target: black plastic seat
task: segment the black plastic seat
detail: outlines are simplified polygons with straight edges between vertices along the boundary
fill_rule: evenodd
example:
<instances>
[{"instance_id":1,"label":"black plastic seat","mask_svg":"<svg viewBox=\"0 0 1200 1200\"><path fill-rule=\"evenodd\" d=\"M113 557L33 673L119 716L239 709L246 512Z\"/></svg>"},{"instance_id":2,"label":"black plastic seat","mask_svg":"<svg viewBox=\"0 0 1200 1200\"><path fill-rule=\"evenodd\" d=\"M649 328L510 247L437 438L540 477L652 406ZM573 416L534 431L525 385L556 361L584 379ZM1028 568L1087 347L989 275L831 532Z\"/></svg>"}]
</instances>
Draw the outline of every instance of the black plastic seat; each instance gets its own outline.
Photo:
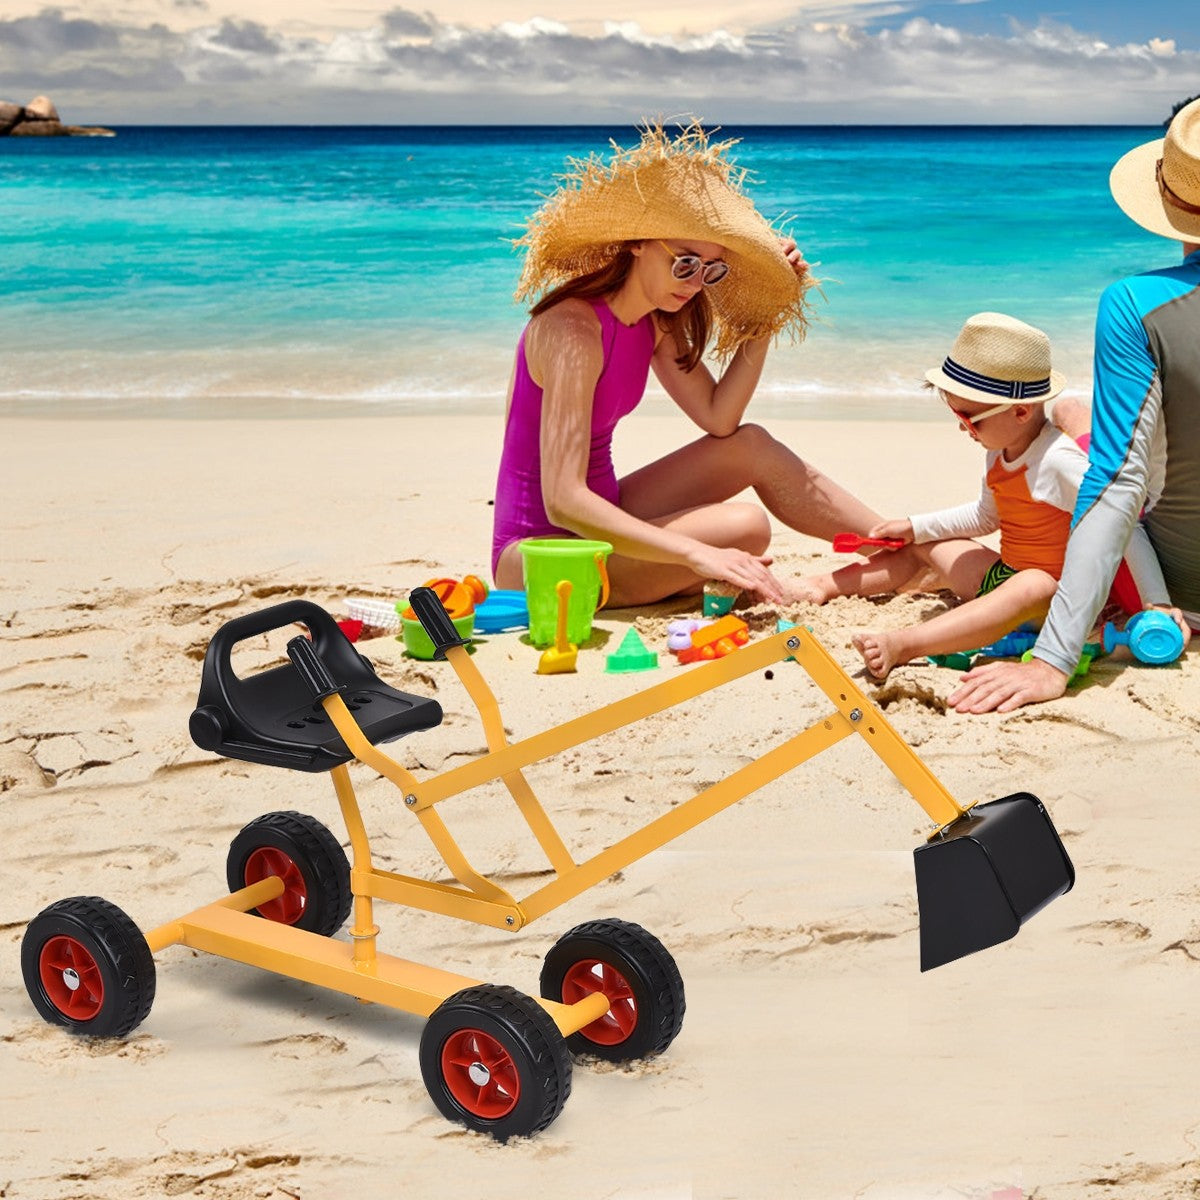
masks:
<instances>
[{"instance_id":1,"label":"black plastic seat","mask_svg":"<svg viewBox=\"0 0 1200 1200\"><path fill-rule=\"evenodd\" d=\"M292 662L240 679L231 668L231 650L237 643L299 622L308 628L315 650L371 744L384 743L440 724L443 713L437 701L397 691L381 681L368 661L358 653L326 610L309 601L293 600L227 622L211 639L205 656L199 698L188 725L196 745L230 758L305 771L324 772L353 758Z\"/></svg>"}]
</instances>

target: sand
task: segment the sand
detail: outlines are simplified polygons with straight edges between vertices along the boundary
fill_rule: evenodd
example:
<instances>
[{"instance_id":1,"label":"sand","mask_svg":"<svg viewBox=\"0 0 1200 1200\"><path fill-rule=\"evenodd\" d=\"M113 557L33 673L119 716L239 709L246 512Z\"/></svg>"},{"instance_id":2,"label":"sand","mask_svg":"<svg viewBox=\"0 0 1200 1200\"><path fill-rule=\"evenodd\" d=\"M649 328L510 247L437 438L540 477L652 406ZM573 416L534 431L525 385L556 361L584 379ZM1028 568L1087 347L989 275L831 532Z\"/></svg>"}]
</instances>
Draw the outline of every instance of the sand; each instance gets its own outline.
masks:
<instances>
[{"instance_id":1,"label":"sand","mask_svg":"<svg viewBox=\"0 0 1200 1200\"><path fill-rule=\"evenodd\" d=\"M1176 1198L1200 1189L1195 993L1200 980L1200 888L1194 867L1200 683L1194 652L1167 669L1103 661L1063 700L1004 716L962 717L944 708L956 675L926 664L902 667L879 689L864 681L849 638L856 629L899 625L940 609L941 598L922 594L781 612L807 622L962 804L1029 789L1045 800L1078 870L1078 884L1004 945L921 975L911 854L931 824L865 744L853 737L514 935L380 904L381 950L534 993L543 954L563 930L586 918L619 916L650 928L675 954L688 992L683 1033L663 1057L631 1068L579 1063L562 1117L538 1137L501 1146L445 1122L424 1092L417 1059L421 1020L175 946L157 955L158 993L149 1018L123 1043L82 1040L40 1021L22 985L18 950L26 924L43 906L68 895L103 895L148 929L223 895L226 848L239 827L266 810L303 809L345 835L327 779L214 758L187 738L205 644L224 620L291 596L309 597L341 615L348 595L398 596L429 577L485 570L498 422L487 416L328 420L5 420L1 781L5 833L0 911L0 1196L42 1198L444 1196L635 1198L853 1197L857 1200ZM597 851L826 713L829 704L799 669L755 673L709 698L531 769L529 775L570 845ZM770 422L772 430L891 516L963 500L978 488L979 456L950 423ZM604 658L631 625L663 651L666 623L697 605L602 613L575 675L537 676L537 652L513 634L490 637L475 654L517 739L682 670L664 653L656 675L605 675ZM441 700L445 723L392 748L420 776L465 761L484 746L477 716L447 664L408 661L393 638L362 644L386 681ZM523 896L547 866L503 794L451 800L441 810L475 864ZM355 775L379 865L437 879L440 863L391 785L359 767ZM619 465L630 466L688 436L681 419L640 415L621 432ZM782 529L774 546L782 574L832 563L827 547ZM762 606L743 612L757 632L781 615Z\"/></svg>"}]
</instances>

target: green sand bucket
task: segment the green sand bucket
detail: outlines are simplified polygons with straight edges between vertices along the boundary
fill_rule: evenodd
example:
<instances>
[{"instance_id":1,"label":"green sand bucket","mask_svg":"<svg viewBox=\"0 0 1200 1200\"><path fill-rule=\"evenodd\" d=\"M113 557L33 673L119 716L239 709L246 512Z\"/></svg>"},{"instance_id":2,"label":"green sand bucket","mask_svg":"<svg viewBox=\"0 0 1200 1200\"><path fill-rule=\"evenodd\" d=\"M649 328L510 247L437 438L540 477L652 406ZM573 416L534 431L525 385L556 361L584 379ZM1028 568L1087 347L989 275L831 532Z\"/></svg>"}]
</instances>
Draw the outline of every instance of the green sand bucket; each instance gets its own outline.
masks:
<instances>
[{"instance_id":1,"label":"green sand bucket","mask_svg":"<svg viewBox=\"0 0 1200 1200\"><path fill-rule=\"evenodd\" d=\"M525 587L529 612L530 639L534 646L545 647L554 643L558 601L556 589L559 580L569 580L572 584L567 614L567 640L578 647L591 636L593 614L608 600L609 584L605 560L614 548L608 542L566 538L536 538L523 540L518 544L523 557Z\"/></svg>"}]
</instances>

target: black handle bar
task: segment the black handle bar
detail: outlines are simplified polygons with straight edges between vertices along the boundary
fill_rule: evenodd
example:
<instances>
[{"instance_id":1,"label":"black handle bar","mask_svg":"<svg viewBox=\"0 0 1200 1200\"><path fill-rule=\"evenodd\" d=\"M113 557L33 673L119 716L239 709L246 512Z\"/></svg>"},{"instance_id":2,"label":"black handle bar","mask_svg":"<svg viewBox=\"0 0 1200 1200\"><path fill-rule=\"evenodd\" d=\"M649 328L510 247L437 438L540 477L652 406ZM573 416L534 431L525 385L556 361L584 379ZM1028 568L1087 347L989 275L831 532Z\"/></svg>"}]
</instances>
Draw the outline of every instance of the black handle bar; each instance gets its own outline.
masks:
<instances>
[{"instance_id":1,"label":"black handle bar","mask_svg":"<svg viewBox=\"0 0 1200 1200\"><path fill-rule=\"evenodd\" d=\"M311 641L302 635L298 635L289 641L287 645L288 656L295 667L317 703L340 690Z\"/></svg>"},{"instance_id":2,"label":"black handle bar","mask_svg":"<svg viewBox=\"0 0 1200 1200\"><path fill-rule=\"evenodd\" d=\"M445 657L445 651L455 646L466 646L471 639L460 636L441 600L431 588L419 587L410 592L409 601L418 619L435 648L434 658L442 661Z\"/></svg>"}]
</instances>

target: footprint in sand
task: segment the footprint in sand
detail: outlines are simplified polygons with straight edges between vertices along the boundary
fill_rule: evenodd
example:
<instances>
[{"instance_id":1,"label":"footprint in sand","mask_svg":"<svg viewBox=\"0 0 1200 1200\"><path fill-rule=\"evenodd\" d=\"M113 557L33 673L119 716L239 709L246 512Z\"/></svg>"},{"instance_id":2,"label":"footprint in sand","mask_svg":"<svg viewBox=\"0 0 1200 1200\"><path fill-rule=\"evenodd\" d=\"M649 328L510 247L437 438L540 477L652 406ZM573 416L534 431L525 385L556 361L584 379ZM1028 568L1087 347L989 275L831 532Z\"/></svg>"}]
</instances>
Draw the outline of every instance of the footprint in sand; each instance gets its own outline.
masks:
<instances>
[{"instance_id":1,"label":"footprint in sand","mask_svg":"<svg viewBox=\"0 0 1200 1200\"><path fill-rule=\"evenodd\" d=\"M1141 923L1124 919L1113 919L1099 921L1073 927L1072 931L1077 934L1079 941L1099 945L1125 944L1147 940L1151 935L1150 929Z\"/></svg>"},{"instance_id":2,"label":"footprint in sand","mask_svg":"<svg viewBox=\"0 0 1200 1200\"><path fill-rule=\"evenodd\" d=\"M347 1049L346 1043L336 1036L313 1033L292 1035L259 1043L269 1049L274 1057L294 1059L310 1059L345 1053Z\"/></svg>"},{"instance_id":3,"label":"footprint in sand","mask_svg":"<svg viewBox=\"0 0 1200 1200\"><path fill-rule=\"evenodd\" d=\"M1185 962L1200 962L1200 941L1181 939L1171 943L1163 948L1163 953L1170 953L1179 957Z\"/></svg>"},{"instance_id":4,"label":"footprint in sand","mask_svg":"<svg viewBox=\"0 0 1200 1200\"><path fill-rule=\"evenodd\" d=\"M16 1055L26 1061L43 1064L78 1062L82 1059L112 1058L141 1061L168 1053L169 1044L148 1034L140 1034L125 1039L80 1037L56 1026L30 1022L21 1025L15 1032L0 1039L14 1046Z\"/></svg>"},{"instance_id":5,"label":"footprint in sand","mask_svg":"<svg viewBox=\"0 0 1200 1200\"><path fill-rule=\"evenodd\" d=\"M577 1059L578 1066L598 1075L616 1074L632 1078L639 1078L676 1073L672 1063L662 1058L645 1059L622 1062L614 1062L584 1054Z\"/></svg>"}]
</instances>

